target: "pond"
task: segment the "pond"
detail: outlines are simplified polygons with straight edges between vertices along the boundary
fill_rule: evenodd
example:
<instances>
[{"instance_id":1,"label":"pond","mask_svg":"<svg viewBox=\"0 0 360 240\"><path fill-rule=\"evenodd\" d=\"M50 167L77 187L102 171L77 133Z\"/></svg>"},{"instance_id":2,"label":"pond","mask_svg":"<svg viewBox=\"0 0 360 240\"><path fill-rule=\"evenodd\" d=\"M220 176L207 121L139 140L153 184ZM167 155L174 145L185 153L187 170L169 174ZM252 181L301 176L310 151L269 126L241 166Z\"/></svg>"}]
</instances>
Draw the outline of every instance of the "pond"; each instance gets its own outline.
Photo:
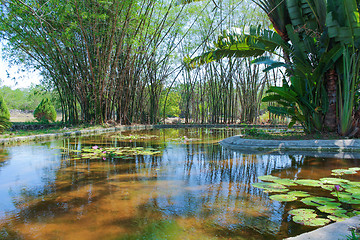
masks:
<instances>
[{"instance_id":1,"label":"pond","mask_svg":"<svg viewBox=\"0 0 360 240\"><path fill-rule=\"evenodd\" d=\"M274 154L250 155L225 149L218 144L218 140L241 133L241 129L223 128L204 129L198 128L160 129L133 132L129 131L110 133L95 136L72 138L49 142L5 147L0 150L0 239L258 239L281 239L299 234L316 228L303 226L292 221L288 211L296 207L301 207L301 203L275 201L268 198L270 194L251 185L259 181L257 177L271 174L275 176L294 179L308 178L317 179L331 176L331 169L359 166L360 160L355 159L317 158L298 155L278 155ZM350 179L360 181L360 174L349 175Z\"/></svg>"}]
</instances>

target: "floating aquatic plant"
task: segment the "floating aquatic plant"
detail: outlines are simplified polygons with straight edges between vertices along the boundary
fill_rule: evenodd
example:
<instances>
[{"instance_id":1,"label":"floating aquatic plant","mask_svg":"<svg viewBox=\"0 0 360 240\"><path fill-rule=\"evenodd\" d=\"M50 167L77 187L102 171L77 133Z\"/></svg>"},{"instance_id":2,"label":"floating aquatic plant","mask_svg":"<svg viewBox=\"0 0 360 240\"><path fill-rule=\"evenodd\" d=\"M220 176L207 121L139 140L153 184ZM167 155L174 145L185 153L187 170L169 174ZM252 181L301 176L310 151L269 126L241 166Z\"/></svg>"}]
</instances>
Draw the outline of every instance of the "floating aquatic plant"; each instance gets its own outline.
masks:
<instances>
[{"instance_id":1,"label":"floating aquatic plant","mask_svg":"<svg viewBox=\"0 0 360 240\"><path fill-rule=\"evenodd\" d=\"M305 198L300 200L300 201L307 205L312 206L340 206L341 204L337 202L332 202L336 200L335 199L324 197L309 197Z\"/></svg>"},{"instance_id":2,"label":"floating aquatic plant","mask_svg":"<svg viewBox=\"0 0 360 240\"><path fill-rule=\"evenodd\" d=\"M258 187L264 189L264 192L287 192L287 194L279 194L270 196L270 199L277 201L284 202L296 201L300 198L303 198L299 200L306 205L315 207L324 214L330 214L325 218L318 217L314 209L308 209L304 208L294 209L288 212L290 215L294 215L293 220L294 222L308 226L321 226L325 225L331 221L342 221L350 217L360 214L360 211L356 211L355 209L360 209L360 182L350 181L339 177L346 174L355 174L360 170L360 166L347 169L333 169L331 175L338 176L337 178L333 177L321 178L320 180L306 179L290 180L292 179L282 179L276 176L268 175L259 177L259 179L267 182L261 182L253 184L254 187ZM289 191L289 188L298 186L299 185L307 187L320 187L328 191L335 198L319 196L311 196L308 192L302 191Z\"/></svg>"},{"instance_id":3,"label":"floating aquatic plant","mask_svg":"<svg viewBox=\"0 0 360 240\"><path fill-rule=\"evenodd\" d=\"M293 195L285 194L281 194L277 195L274 195L270 196L270 199L282 202L288 202L297 200L297 197Z\"/></svg>"},{"instance_id":4,"label":"floating aquatic plant","mask_svg":"<svg viewBox=\"0 0 360 240\"><path fill-rule=\"evenodd\" d=\"M274 182L272 181L276 180L281 178L275 176L269 175L266 175L258 177L258 179L263 181L267 181Z\"/></svg>"},{"instance_id":5,"label":"floating aquatic plant","mask_svg":"<svg viewBox=\"0 0 360 240\"><path fill-rule=\"evenodd\" d=\"M359 169L357 168L351 168L349 169L336 169L332 170L332 174L330 175L337 176L341 176L345 174L356 174L356 171L359 171L354 169Z\"/></svg>"},{"instance_id":6,"label":"floating aquatic plant","mask_svg":"<svg viewBox=\"0 0 360 240\"><path fill-rule=\"evenodd\" d=\"M301 216L294 216L293 219L294 222L307 226L311 226L316 227L323 226L329 223L331 221L328 219L315 217L305 218Z\"/></svg>"},{"instance_id":7,"label":"floating aquatic plant","mask_svg":"<svg viewBox=\"0 0 360 240\"><path fill-rule=\"evenodd\" d=\"M287 193L290 195L292 195L298 197L306 197L310 196L310 194L304 191L292 191Z\"/></svg>"},{"instance_id":8,"label":"floating aquatic plant","mask_svg":"<svg viewBox=\"0 0 360 240\"><path fill-rule=\"evenodd\" d=\"M299 215L310 214L314 214L315 212L316 211L312 209L300 208L298 209L294 209L289 211L288 213L291 215Z\"/></svg>"},{"instance_id":9,"label":"floating aquatic plant","mask_svg":"<svg viewBox=\"0 0 360 240\"><path fill-rule=\"evenodd\" d=\"M275 183L263 182L260 182L252 184L253 187L260 188L266 190L266 192L285 192L289 190L284 186L280 184Z\"/></svg>"},{"instance_id":10,"label":"floating aquatic plant","mask_svg":"<svg viewBox=\"0 0 360 240\"><path fill-rule=\"evenodd\" d=\"M315 187L320 187L322 185L321 181L317 180L305 179L299 179L301 180L296 180L296 183L301 185Z\"/></svg>"},{"instance_id":11,"label":"floating aquatic plant","mask_svg":"<svg viewBox=\"0 0 360 240\"><path fill-rule=\"evenodd\" d=\"M59 148L72 157L71 159L75 160L82 159L100 159L104 160L111 159L133 159L134 156L141 155L157 155L162 153L159 149L153 148L136 147L132 148L128 147L108 147L102 148L96 145L88 148L84 148L80 150L74 150L63 148Z\"/></svg>"}]
</instances>

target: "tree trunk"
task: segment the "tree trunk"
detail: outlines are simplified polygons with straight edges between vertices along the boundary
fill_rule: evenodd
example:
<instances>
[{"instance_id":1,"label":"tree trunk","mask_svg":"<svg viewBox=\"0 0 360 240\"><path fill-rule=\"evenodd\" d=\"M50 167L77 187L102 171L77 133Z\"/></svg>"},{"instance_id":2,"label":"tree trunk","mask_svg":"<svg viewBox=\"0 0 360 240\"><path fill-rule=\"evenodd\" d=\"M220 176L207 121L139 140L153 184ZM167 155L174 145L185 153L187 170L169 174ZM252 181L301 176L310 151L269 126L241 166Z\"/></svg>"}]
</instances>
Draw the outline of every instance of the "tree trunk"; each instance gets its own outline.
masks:
<instances>
[{"instance_id":1,"label":"tree trunk","mask_svg":"<svg viewBox=\"0 0 360 240\"><path fill-rule=\"evenodd\" d=\"M336 107L336 103L337 87L338 76L335 70L333 69L332 69L327 72L326 77L326 88L328 95L329 103L329 107L324 120L325 129L332 132L336 131L337 127Z\"/></svg>"}]
</instances>

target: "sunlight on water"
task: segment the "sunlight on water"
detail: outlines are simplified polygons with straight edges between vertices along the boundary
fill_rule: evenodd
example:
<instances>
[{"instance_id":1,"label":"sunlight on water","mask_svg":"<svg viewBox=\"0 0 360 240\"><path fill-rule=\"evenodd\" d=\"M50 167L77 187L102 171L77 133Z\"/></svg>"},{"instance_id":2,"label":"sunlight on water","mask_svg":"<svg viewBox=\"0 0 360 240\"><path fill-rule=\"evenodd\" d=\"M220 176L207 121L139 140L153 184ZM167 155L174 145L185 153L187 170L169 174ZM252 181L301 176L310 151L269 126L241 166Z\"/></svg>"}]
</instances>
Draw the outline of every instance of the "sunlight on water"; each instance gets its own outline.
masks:
<instances>
[{"instance_id":1,"label":"sunlight on water","mask_svg":"<svg viewBox=\"0 0 360 240\"><path fill-rule=\"evenodd\" d=\"M0 150L0 239L280 239L314 229L296 224L290 221L287 212L293 207L292 203L282 203L270 200L267 193L250 185L260 176L270 174L282 177L297 178L306 178L310 176L315 179L330 175L332 169L359 165L359 160L328 159L299 156L273 155L248 155L224 149L216 143L220 139L240 133L237 129L169 129L133 132L111 133L98 136L69 139L48 143L7 147ZM96 145L100 149L96 154L91 148ZM81 155L81 149L88 149L86 154ZM110 150L119 154L108 154Z\"/></svg>"}]
</instances>

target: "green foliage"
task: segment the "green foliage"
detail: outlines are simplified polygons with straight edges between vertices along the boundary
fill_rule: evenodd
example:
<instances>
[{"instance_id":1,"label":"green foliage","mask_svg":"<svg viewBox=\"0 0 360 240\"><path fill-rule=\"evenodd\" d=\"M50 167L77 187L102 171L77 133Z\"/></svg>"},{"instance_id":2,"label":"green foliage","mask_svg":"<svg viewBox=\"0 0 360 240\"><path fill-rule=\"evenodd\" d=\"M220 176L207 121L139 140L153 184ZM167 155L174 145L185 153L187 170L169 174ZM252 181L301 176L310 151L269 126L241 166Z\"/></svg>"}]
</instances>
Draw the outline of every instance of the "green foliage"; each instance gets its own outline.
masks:
<instances>
[{"instance_id":1,"label":"green foliage","mask_svg":"<svg viewBox=\"0 0 360 240\"><path fill-rule=\"evenodd\" d=\"M48 122L50 121L55 122L56 120L56 115L57 117L56 111L54 107L48 98L44 98L37 107L34 112L34 116L38 121L43 122Z\"/></svg>"},{"instance_id":2,"label":"green foliage","mask_svg":"<svg viewBox=\"0 0 360 240\"><path fill-rule=\"evenodd\" d=\"M7 120L11 119L10 118L10 113L6 103L4 100L4 99L0 94L0 117L2 117Z\"/></svg>"},{"instance_id":3,"label":"green foliage","mask_svg":"<svg viewBox=\"0 0 360 240\"><path fill-rule=\"evenodd\" d=\"M277 33L271 30L263 29L259 26L257 27L252 26L244 31L237 29L230 31L224 31L222 35L219 36L217 41L214 42L215 48L200 55L192 59L190 63L192 67L194 67L215 61L227 57L236 57L240 58L245 57L253 57L260 56L267 52L277 55L277 50L281 48L285 48L289 51L290 47Z\"/></svg>"},{"instance_id":4,"label":"green foliage","mask_svg":"<svg viewBox=\"0 0 360 240\"><path fill-rule=\"evenodd\" d=\"M168 95L166 93L168 92L163 92L160 99L159 108L160 112L160 116L164 116L164 112L167 117L179 117L179 116L181 112L180 108L181 96L178 92L171 90ZM165 102L166 100L166 104L165 106Z\"/></svg>"},{"instance_id":5,"label":"green foliage","mask_svg":"<svg viewBox=\"0 0 360 240\"><path fill-rule=\"evenodd\" d=\"M8 118L6 118L2 116L0 116L0 132L4 132L2 131L9 129L12 125Z\"/></svg>"},{"instance_id":6,"label":"green foliage","mask_svg":"<svg viewBox=\"0 0 360 240\"><path fill-rule=\"evenodd\" d=\"M0 89L0 94L6 98L8 107L10 109L24 110L28 110L32 111L38 106L42 99L46 97L50 99L54 104L56 109L60 109L61 107L58 95L55 91L50 91L45 89L41 86L37 85L29 88L21 89L14 89L14 90L7 86L2 86Z\"/></svg>"}]
</instances>

